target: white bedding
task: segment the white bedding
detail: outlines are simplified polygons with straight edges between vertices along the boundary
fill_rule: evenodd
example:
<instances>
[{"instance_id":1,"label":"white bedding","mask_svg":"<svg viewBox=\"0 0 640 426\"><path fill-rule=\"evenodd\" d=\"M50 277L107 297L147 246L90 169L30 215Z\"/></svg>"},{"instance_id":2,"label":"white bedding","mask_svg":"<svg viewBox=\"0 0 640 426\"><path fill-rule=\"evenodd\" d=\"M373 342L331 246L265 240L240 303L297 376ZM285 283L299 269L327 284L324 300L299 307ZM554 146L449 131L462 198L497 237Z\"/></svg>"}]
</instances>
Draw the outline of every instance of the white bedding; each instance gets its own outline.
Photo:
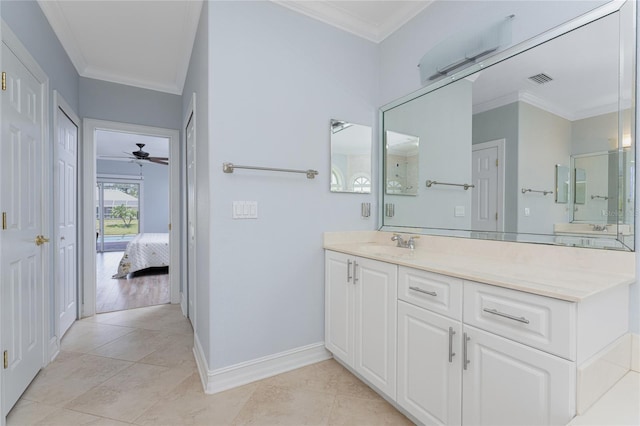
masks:
<instances>
[{"instance_id":1,"label":"white bedding","mask_svg":"<svg viewBox=\"0 0 640 426\"><path fill-rule=\"evenodd\" d=\"M125 278L127 274L148 268L155 267L164 267L169 265L169 233L144 233L138 235L129 243L119 264L117 273L112 278Z\"/></svg>"}]
</instances>

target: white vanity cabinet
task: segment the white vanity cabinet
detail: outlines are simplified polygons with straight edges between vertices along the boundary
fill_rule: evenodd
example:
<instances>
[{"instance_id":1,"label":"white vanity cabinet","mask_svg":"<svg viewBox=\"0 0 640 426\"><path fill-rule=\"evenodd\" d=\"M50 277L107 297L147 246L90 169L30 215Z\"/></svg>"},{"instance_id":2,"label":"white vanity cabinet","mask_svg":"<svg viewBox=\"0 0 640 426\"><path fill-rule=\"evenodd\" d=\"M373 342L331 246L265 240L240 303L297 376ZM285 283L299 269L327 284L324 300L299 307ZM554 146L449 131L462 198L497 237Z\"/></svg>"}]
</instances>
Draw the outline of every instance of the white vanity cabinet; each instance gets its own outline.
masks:
<instances>
[{"instance_id":1,"label":"white vanity cabinet","mask_svg":"<svg viewBox=\"0 0 640 426\"><path fill-rule=\"evenodd\" d=\"M330 251L326 251L325 260L325 343L326 347L334 356L353 369L380 391L392 399L396 398L397 269L396 265Z\"/></svg>"},{"instance_id":2,"label":"white vanity cabinet","mask_svg":"<svg viewBox=\"0 0 640 426\"><path fill-rule=\"evenodd\" d=\"M465 325L463 336L463 354L461 358L463 371L463 424L491 426L540 425L566 425L574 415L575 401L575 365L571 362L547 353L475 328Z\"/></svg>"},{"instance_id":3,"label":"white vanity cabinet","mask_svg":"<svg viewBox=\"0 0 640 426\"><path fill-rule=\"evenodd\" d=\"M398 301L398 378L397 403L423 424L436 425L461 425L462 383L462 371L460 363L461 354L462 330L461 322L437 314L402 301Z\"/></svg>"},{"instance_id":4,"label":"white vanity cabinet","mask_svg":"<svg viewBox=\"0 0 640 426\"><path fill-rule=\"evenodd\" d=\"M623 280L589 295L566 300L550 297L529 290L553 288L547 283L530 285L520 272L501 286L486 284L424 270L341 253L326 249L325 347L339 360L420 423L430 425L566 425L581 408L586 409L599 396L578 379L593 363L605 348L611 347L628 329L628 289ZM590 277L576 271L568 274L567 283L582 282ZM418 253L403 258L403 263L424 262ZM609 273L588 282L593 286L612 279ZM555 274L534 268L537 274L548 274L550 283L559 282ZM476 273L478 282L484 277L495 280L493 272ZM458 270L452 264L450 273L455 276Z\"/></svg>"},{"instance_id":5,"label":"white vanity cabinet","mask_svg":"<svg viewBox=\"0 0 640 426\"><path fill-rule=\"evenodd\" d=\"M524 425L565 424L572 418L575 407L575 364L556 355L575 356L575 337L570 331L575 323L575 304L507 289L475 283L411 268L399 267L398 336L398 404L422 423L429 425Z\"/></svg>"}]
</instances>

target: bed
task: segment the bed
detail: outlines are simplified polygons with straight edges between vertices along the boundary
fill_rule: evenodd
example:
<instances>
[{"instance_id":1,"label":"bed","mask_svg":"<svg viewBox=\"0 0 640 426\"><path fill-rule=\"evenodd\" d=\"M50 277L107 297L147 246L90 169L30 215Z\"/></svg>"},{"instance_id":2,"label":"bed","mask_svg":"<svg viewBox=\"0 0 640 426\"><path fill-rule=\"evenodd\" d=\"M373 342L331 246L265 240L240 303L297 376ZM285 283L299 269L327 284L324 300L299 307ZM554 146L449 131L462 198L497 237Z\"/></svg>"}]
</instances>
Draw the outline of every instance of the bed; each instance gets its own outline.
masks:
<instances>
[{"instance_id":1,"label":"bed","mask_svg":"<svg viewBox=\"0 0 640 426\"><path fill-rule=\"evenodd\" d=\"M143 233L135 236L133 240L129 242L119 264L117 273L113 275L113 278L124 278L130 273L154 267L168 267L170 255L169 252L169 233Z\"/></svg>"}]
</instances>

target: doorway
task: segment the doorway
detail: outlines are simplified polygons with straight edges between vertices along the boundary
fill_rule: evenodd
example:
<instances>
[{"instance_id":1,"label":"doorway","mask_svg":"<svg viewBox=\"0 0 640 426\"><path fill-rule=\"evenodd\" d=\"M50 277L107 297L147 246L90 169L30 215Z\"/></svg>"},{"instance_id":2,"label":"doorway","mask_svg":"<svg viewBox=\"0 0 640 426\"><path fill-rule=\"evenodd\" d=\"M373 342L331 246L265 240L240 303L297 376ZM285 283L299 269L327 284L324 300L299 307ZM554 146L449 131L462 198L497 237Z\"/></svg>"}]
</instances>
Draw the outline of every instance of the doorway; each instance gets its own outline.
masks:
<instances>
[{"instance_id":1,"label":"doorway","mask_svg":"<svg viewBox=\"0 0 640 426\"><path fill-rule=\"evenodd\" d=\"M83 245L84 276L83 297L84 302L83 317L99 313L159 304L179 302L179 278L181 272L179 226L173 227L172 222L178 224L180 219L179 162L179 131L121 123L87 119L84 123L83 182ZM157 243L156 238L162 239L161 248L155 249Z\"/></svg>"}]
</instances>

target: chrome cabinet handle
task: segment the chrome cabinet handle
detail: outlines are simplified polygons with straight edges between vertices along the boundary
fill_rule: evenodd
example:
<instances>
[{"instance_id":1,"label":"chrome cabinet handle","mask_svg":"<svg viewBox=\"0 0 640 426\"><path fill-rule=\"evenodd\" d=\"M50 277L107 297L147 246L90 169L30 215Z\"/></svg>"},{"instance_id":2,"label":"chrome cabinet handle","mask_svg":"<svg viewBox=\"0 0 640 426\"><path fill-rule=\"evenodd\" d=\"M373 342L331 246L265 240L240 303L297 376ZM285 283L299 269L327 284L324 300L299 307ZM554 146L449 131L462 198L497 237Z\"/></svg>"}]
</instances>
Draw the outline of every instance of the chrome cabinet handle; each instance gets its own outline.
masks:
<instances>
[{"instance_id":1,"label":"chrome cabinet handle","mask_svg":"<svg viewBox=\"0 0 640 426\"><path fill-rule=\"evenodd\" d=\"M470 339L470 337L468 337L467 333L463 333L463 353L464 361L463 366L464 370L467 370L467 367L470 362L468 358L468 342Z\"/></svg>"},{"instance_id":2,"label":"chrome cabinet handle","mask_svg":"<svg viewBox=\"0 0 640 426\"><path fill-rule=\"evenodd\" d=\"M530 321L524 317L518 317L505 313L499 311L495 309L484 308L483 311L488 313L506 318L526 324L530 324Z\"/></svg>"},{"instance_id":3,"label":"chrome cabinet handle","mask_svg":"<svg viewBox=\"0 0 640 426\"><path fill-rule=\"evenodd\" d=\"M347 283L349 283L352 277L351 274L351 267L352 261L350 260L348 260L347 271Z\"/></svg>"},{"instance_id":4,"label":"chrome cabinet handle","mask_svg":"<svg viewBox=\"0 0 640 426\"><path fill-rule=\"evenodd\" d=\"M450 328L449 326L449 362L452 363L453 357L455 354L453 351L453 337L456 333L451 326Z\"/></svg>"},{"instance_id":5,"label":"chrome cabinet handle","mask_svg":"<svg viewBox=\"0 0 640 426\"><path fill-rule=\"evenodd\" d=\"M357 266L358 266L356 261L354 261L353 264L354 265L353 272L353 283L355 284L358 280L356 273L357 273Z\"/></svg>"},{"instance_id":6,"label":"chrome cabinet handle","mask_svg":"<svg viewBox=\"0 0 640 426\"><path fill-rule=\"evenodd\" d=\"M436 292L424 290L418 287L410 286L409 289L412 290L422 293L427 294L433 296L437 296L437 294Z\"/></svg>"}]
</instances>

